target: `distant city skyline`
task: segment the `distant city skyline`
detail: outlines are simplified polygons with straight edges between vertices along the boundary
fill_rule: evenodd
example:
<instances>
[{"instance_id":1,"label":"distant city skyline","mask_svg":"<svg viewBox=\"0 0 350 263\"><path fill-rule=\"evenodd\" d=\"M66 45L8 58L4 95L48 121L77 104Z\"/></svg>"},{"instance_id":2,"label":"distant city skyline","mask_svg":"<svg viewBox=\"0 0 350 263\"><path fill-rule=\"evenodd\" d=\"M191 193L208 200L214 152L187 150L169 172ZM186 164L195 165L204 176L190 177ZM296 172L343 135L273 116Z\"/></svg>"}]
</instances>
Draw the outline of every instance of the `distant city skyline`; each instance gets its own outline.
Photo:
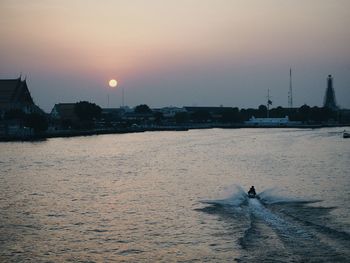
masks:
<instances>
[{"instance_id":1,"label":"distant city skyline","mask_svg":"<svg viewBox=\"0 0 350 263\"><path fill-rule=\"evenodd\" d=\"M2 0L0 4L0 31L2 38L0 46L0 78L27 77L28 87L37 105L49 112L55 103L88 100L106 108L108 96L110 107L122 106L122 88L124 92L125 105L147 104L151 107L178 106L235 106L241 108L255 107L266 102L266 95L269 88L273 106L288 107L289 69L293 70L293 106L298 107L304 104L322 106L327 84L327 75L334 76L334 89L338 105L343 108L350 108L350 36L347 31L350 20L350 2L345 0L317 0L303 1L299 0L233 1L188 0L172 1L151 0L87 1L44 1ZM111 78L119 82L116 89L111 89L108 83Z\"/></svg>"}]
</instances>

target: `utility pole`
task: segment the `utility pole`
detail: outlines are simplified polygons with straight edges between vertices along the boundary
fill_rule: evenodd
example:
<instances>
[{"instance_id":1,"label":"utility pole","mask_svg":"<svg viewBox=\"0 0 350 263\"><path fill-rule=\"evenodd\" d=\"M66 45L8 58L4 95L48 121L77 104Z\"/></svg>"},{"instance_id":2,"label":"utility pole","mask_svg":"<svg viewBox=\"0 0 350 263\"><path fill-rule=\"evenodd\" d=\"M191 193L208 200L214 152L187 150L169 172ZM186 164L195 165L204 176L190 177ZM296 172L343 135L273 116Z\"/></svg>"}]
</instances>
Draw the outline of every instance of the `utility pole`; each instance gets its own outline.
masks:
<instances>
[{"instance_id":1,"label":"utility pole","mask_svg":"<svg viewBox=\"0 0 350 263\"><path fill-rule=\"evenodd\" d=\"M125 105L124 102L124 87L122 87L122 105L123 109Z\"/></svg>"},{"instance_id":2,"label":"utility pole","mask_svg":"<svg viewBox=\"0 0 350 263\"><path fill-rule=\"evenodd\" d=\"M269 118L269 108L271 104L272 106L272 101L270 99L270 95L269 90L268 88L267 102L267 118Z\"/></svg>"}]
</instances>

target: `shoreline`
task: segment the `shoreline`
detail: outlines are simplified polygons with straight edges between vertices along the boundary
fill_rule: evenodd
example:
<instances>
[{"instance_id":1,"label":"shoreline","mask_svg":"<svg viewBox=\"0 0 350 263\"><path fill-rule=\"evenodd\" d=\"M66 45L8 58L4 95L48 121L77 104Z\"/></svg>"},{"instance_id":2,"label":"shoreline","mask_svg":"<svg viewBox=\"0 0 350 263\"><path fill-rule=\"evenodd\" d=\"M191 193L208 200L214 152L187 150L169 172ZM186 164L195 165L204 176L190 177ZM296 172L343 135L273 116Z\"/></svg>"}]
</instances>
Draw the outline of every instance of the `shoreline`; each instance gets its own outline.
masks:
<instances>
[{"instance_id":1,"label":"shoreline","mask_svg":"<svg viewBox=\"0 0 350 263\"><path fill-rule=\"evenodd\" d=\"M283 129L287 128L310 129L314 129L336 127L350 127L350 124L316 124L294 125L257 125L235 124L196 124L194 125L164 126L142 126L138 127L105 129L83 130L68 130L52 131L39 134L26 136L16 135L12 135L0 136L0 142L40 141L52 138L64 138L84 136L89 136L109 134L115 134L138 133L144 132L167 131L185 131L199 129L234 129L253 128L262 129L266 128L271 129L281 128Z\"/></svg>"}]
</instances>

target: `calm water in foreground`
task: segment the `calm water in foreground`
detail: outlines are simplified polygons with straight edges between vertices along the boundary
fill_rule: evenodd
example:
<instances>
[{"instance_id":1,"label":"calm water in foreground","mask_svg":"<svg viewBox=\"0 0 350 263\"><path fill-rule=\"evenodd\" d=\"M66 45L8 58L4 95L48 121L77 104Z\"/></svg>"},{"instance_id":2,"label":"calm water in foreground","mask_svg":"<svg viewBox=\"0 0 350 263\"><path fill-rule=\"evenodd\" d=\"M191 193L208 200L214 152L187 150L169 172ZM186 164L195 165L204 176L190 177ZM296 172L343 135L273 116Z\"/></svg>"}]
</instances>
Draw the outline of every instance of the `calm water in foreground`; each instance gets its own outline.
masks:
<instances>
[{"instance_id":1,"label":"calm water in foreground","mask_svg":"<svg viewBox=\"0 0 350 263\"><path fill-rule=\"evenodd\" d=\"M60 262L64 261L81 262L152 262L156 261L175 262L349 262L350 250L350 141L341 137L342 129L309 130L283 129L192 130L185 132L153 132L147 133L51 139L42 142L0 143L0 262ZM248 199L244 192L254 184L261 199Z\"/></svg>"}]
</instances>

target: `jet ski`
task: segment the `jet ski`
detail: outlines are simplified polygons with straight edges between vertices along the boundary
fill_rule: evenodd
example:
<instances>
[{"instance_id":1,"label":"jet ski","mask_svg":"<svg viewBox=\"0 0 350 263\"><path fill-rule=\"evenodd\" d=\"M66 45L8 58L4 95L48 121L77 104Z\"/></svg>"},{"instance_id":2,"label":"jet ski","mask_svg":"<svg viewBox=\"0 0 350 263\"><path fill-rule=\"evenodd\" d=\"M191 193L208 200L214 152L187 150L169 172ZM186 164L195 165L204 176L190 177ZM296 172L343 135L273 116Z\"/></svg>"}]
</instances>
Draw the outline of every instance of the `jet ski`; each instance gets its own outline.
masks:
<instances>
[{"instance_id":1,"label":"jet ski","mask_svg":"<svg viewBox=\"0 0 350 263\"><path fill-rule=\"evenodd\" d=\"M256 196L256 192L254 186L251 186L251 187L247 193L249 198L256 198L257 194Z\"/></svg>"},{"instance_id":2,"label":"jet ski","mask_svg":"<svg viewBox=\"0 0 350 263\"><path fill-rule=\"evenodd\" d=\"M251 198L256 198L256 194L252 193L248 193L248 197Z\"/></svg>"}]
</instances>

